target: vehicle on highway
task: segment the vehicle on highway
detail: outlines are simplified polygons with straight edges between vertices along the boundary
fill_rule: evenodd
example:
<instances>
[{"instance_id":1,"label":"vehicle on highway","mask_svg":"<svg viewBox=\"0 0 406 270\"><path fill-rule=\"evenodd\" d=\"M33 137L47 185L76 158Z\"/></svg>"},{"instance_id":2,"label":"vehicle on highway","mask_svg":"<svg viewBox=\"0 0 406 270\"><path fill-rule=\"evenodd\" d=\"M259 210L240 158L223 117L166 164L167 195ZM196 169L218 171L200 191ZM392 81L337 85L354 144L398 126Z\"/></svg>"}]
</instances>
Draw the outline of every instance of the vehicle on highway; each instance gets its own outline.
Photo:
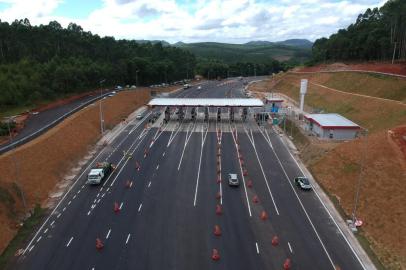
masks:
<instances>
[{"instance_id":1,"label":"vehicle on highway","mask_svg":"<svg viewBox=\"0 0 406 270\"><path fill-rule=\"evenodd\" d=\"M239 181L237 175L238 174L229 173L228 176L228 182L229 186L239 186Z\"/></svg>"},{"instance_id":2,"label":"vehicle on highway","mask_svg":"<svg viewBox=\"0 0 406 270\"><path fill-rule=\"evenodd\" d=\"M135 85L131 85L130 89L131 88L132 89L136 89L136 86Z\"/></svg>"},{"instance_id":3,"label":"vehicle on highway","mask_svg":"<svg viewBox=\"0 0 406 270\"><path fill-rule=\"evenodd\" d=\"M118 85L114 88L117 90L121 90L124 88L122 86Z\"/></svg>"},{"instance_id":4,"label":"vehicle on highway","mask_svg":"<svg viewBox=\"0 0 406 270\"><path fill-rule=\"evenodd\" d=\"M311 185L309 181L306 177L296 177L294 180L296 185L302 189L305 190L310 190L312 189Z\"/></svg>"},{"instance_id":5,"label":"vehicle on highway","mask_svg":"<svg viewBox=\"0 0 406 270\"><path fill-rule=\"evenodd\" d=\"M200 90L203 88L200 86L198 86L197 89Z\"/></svg>"},{"instance_id":6,"label":"vehicle on highway","mask_svg":"<svg viewBox=\"0 0 406 270\"><path fill-rule=\"evenodd\" d=\"M142 113L138 113L136 117L137 120L139 120L143 118L144 116L144 112L140 112Z\"/></svg>"},{"instance_id":7,"label":"vehicle on highway","mask_svg":"<svg viewBox=\"0 0 406 270\"><path fill-rule=\"evenodd\" d=\"M91 170L88 175L86 183L92 185L96 185L100 184L103 179L107 178L114 169L114 167L111 163L105 162L100 162L102 163L97 163L95 168L91 169Z\"/></svg>"},{"instance_id":8,"label":"vehicle on highway","mask_svg":"<svg viewBox=\"0 0 406 270\"><path fill-rule=\"evenodd\" d=\"M187 89L191 87L190 86L189 84L184 84L183 89Z\"/></svg>"}]
</instances>

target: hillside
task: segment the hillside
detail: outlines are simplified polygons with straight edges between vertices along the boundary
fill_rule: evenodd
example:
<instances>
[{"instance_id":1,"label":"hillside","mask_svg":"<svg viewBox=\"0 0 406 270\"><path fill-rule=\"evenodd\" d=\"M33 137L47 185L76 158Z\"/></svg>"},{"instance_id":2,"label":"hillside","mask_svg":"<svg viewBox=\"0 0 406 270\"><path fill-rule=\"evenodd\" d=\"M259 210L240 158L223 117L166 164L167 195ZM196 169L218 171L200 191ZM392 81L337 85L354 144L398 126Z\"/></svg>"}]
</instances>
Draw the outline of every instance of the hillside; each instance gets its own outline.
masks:
<instances>
[{"instance_id":1,"label":"hillside","mask_svg":"<svg viewBox=\"0 0 406 270\"><path fill-rule=\"evenodd\" d=\"M188 50L198 57L207 58L212 58L220 60L228 64L239 62L264 63L270 62L274 59L280 61L295 60L299 62L304 62L311 58L311 52L308 45L303 46L306 42L300 42L300 40L290 40L282 42L276 43L265 41L254 41L243 44L234 44L210 42L188 43L179 42L174 44L174 46ZM308 40L308 44L312 44Z\"/></svg>"}]
</instances>

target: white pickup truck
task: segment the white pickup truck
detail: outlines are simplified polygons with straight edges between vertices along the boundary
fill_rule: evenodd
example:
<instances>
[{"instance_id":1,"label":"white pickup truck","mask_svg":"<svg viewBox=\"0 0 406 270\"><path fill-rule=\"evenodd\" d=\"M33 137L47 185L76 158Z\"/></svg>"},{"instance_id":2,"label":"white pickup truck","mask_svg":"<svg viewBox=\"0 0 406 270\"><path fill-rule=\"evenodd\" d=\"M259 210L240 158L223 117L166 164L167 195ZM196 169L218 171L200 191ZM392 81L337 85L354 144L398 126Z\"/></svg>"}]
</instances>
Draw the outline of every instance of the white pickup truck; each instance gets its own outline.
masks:
<instances>
[{"instance_id":1,"label":"white pickup truck","mask_svg":"<svg viewBox=\"0 0 406 270\"><path fill-rule=\"evenodd\" d=\"M101 183L101 181L110 175L110 173L114 170L114 166L110 163L106 162L101 162L103 163L97 163L95 168L91 169L91 170L88 175L86 183L92 185L97 185Z\"/></svg>"}]
</instances>

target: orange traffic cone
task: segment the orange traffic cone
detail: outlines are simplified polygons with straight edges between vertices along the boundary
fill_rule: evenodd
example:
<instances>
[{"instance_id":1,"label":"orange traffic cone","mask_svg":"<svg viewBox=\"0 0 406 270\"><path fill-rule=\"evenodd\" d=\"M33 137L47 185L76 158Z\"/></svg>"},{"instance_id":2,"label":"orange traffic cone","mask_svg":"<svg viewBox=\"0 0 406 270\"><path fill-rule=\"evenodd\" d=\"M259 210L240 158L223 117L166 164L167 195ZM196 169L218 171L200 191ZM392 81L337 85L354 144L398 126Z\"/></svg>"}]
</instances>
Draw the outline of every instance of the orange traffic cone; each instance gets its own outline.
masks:
<instances>
[{"instance_id":1,"label":"orange traffic cone","mask_svg":"<svg viewBox=\"0 0 406 270\"><path fill-rule=\"evenodd\" d=\"M247 187L251 188L253 185L252 180L248 180L247 183Z\"/></svg>"},{"instance_id":2,"label":"orange traffic cone","mask_svg":"<svg viewBox=\"0 0 406 270\"><path fill-rule=\"evenodd\" d=\"M217 249L213 249L212 252L212 260L217 261L221 258L220 257L219 253Z\"/></svg>"},{"instance_id":3,"label":"orange traffic cone","mask_svg":"<svg viewBox=\"0 0 406 270\"><path fill-rule=\"evenodd\" d=\"M216 214L218 215L222 215L222 209L221 205L216 205Z\"/></svg>"},{"instance_id":4,"label":"orange traffic cone","mask_svg":"<svg viewBox=\"0 0 406 270\"><path fill-rule=\"evenodd\" d=\"M255 203L259 203L259 200L257 195L254 195L252 200L254 204Z\"/></svg>"},{"instance_id":5,"label":"orange traffic cone","mask_svg":"<svg viewBox=\"0 0 406 270\"><path fill-rule=\"evenodd\" d=\"M217 236L221 236L221 230L219 225L215 225L214 228L214 235Z\"/></svg>"},{"instance_id":6,"label":"orange traffic cone","mask_svg":"<svg viewBox=\"0 0 406 270\"><path fill-rule=\"evenodd\" d=\"M291 267L291 262L289 258L287 258L284 263L283 266L283 267L285 270L289 270Z\"/></svg>"},{"instance_id":7,"label":"orange traffic cone","mask_svg":"<svg viewBox=\"0 0 406 270\"><path fill-rule=\"evenodd\" d=\"M279 243L279 241L278 236L275 236L273 237L271 242L273 246L277 246Z\"/></svg>"},{"instance_id":8,"label":"orange traffic cone","mask_svg":"<svg viewBox=\"0 0 406 270\"><path fill-rule=\"evenodd\" d=\"M115 202L114 205L114 212L117 213L121 210L120 209L119 206L117 202Z\"/></svg>"},{"instance_id":9,"label":"orange traffic cone","mask_svg":"<svg viewBox=\"0 0 406 270\"><path fill-rule=\"evenodd\" d=\"M261 220L266 220L268 217L267 213L264 211L262 211L260 216Z\"/></svg>"},{"instance_id":10,"label":"orange traffic cone","mask_svg":"<svg viewBox=\"0 0 406 270\"><path fill-rule=\"evenodd\" d=\"M247 176L248 175L248 171L245 169L244 168L243 175L243 176Z\"/></svg>"},{"instance_id":11,"label":"orange traffic cone","mask_svg":"<svg viewBox=\"0 0 406 270\"><path fill-rule=\"evenodd\" d=\"M140 171L140 165L138 161L136 161L136 170L139 171Z\"/></svg>"},{"instance_id":12,"label":"orange traffic cone","mask_svg":"<svg viewBox=\"0 0 406 270\"><path fill-rule=\"evenodd\" d=\"M221 199L222 196L221 196L220 192L217 192L216 197L217 200Z\"/></svg>"},{"instance_id":13,"label":"orange traffic cone","mask_svg":"<svg viewBox=\"0 0 406 270\"><path fill-rule=\"evenodd\" d=\"M102 239L96 238L96 248L97 250L101 250L104 246L104 245L101 240Z\"/></svg>"},{"instance_id":14,"label":"orange traffic cone","mask_svg":"<svg viewBox=\"0 0 406 270\"><path fill-rule=\"evenodd\" d=\"M217 183L221 183L221 178L222 177L218 176L217 181Z\"/></svg>"}]
</instances>

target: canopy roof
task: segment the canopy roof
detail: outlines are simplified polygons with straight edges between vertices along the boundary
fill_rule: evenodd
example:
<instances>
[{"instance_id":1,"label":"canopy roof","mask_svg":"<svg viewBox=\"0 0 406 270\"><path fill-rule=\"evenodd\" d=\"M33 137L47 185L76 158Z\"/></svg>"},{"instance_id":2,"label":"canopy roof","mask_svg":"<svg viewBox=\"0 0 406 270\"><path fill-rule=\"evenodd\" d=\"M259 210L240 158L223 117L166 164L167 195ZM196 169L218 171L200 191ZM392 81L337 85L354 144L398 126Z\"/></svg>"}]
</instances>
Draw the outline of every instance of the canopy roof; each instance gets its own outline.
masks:
<instances>
[{"instance_id":1,"label":"canopy roof","mask_svg":"<svg viewBox=\"0 0 406 270\"><path fill-rule=\"evenodd\" d=\"M147 104L150 106L167 106L188 107L261 107L265 104L259 99L253 98L154 98Z\"/></svg>"}]
</instances>

